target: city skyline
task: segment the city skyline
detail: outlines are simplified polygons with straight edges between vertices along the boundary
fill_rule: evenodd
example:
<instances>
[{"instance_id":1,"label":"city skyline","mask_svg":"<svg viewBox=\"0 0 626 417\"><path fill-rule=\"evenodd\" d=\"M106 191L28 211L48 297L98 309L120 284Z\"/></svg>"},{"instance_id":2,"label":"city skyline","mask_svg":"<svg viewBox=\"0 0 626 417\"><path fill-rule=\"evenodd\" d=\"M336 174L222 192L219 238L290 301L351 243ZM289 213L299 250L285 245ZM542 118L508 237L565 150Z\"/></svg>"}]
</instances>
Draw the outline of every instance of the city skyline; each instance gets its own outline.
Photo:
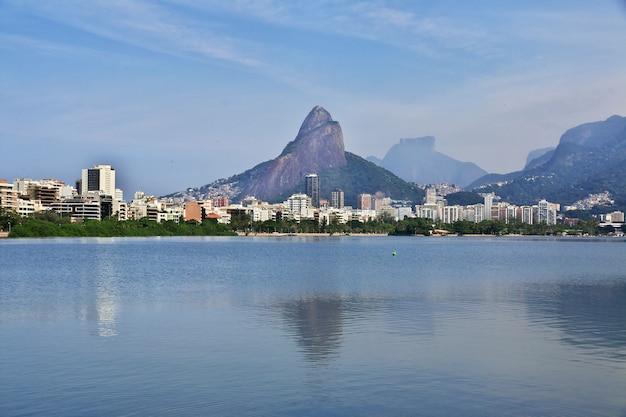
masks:
<instances>
[{"instance_id":1,"label":"city skyline","mask_svg":"<svg viewBox=\"0 0 626 417\"><path fill-rule=\"evenodd\" d=\"M255 222L277 221L286 218L299 223L303 220L313 220L322 225L330 225L334 218L338 224L347 224L356 219L361 223L384 218L400 221L412 218L430 219L434 222L459 226L457 221L465 221L476 224L494 220L504 223L519 222L531 225L535 224L556 225L561 221L568 226L576 226L580 219L576 217L567 217L567 211L587 210L597 205L613 206L609 192L589 195L584 199L562 208L561 204L543 198L533 204L512 204L492 192L480 193L481 202L458 204L448 204L446 196L460 188L445 184L435 184L425 185L425 194L421 201L396 200L381 193L362 193L358 195L356 207L344 206L343 191L335 189L329 192L328 199L321 199L318 174L306 175L305 193L297 192L281 202L268 203L250 195L238 202L233 202L225 195L214 196L201 200L179 200L148 195L142 192L135 192L130 204L123 200L123 191L115 187L116 170L110 165L97 165L82 170L82 179L76 182L76 188L54 179L17 179L12 183L0 178L0 209L12 211L22 217L30 217L37 213L52 211L71 219L72 223L94 220L102 220L112 217L120 221L146 219L158 222L171 221L177 223L181 221L210 219L222 224L230 224L233 214L239 216L244 213L250 216L250 223ZM624 222L624 212L617 210L593 216L602 220L601 226L621 227ZM11 228L11 222L6 219L5 227ZM451 232L439 230L438 234Z\"/></svg>"},{"instance_id":2,"label":"city skyline","mask_svg":"<svg viewBox=\"0 0 626 417\"><path fill-rule=\"evenodd\" d=\"M521 169L530 150L556 145L566 129L626 112L626 59L621 42L626 34L626 9L623 1L504 4L451 2L437 4L382 2L201 2L195 1L54 3L6 0L0 4L0 47L3 56L0 68L0 152L3 156L0 179L53 177L72 185L82 167L108 163L118 168L120 189L163 195L240 173L262 162L275 158L294 137L306 113L315 105L323 105L341 125L347 150L363 157L381 156L401 138L434 135L437 150L458 160L476 163L488 172L509 172Z\"/></svg>"}]
</instances>

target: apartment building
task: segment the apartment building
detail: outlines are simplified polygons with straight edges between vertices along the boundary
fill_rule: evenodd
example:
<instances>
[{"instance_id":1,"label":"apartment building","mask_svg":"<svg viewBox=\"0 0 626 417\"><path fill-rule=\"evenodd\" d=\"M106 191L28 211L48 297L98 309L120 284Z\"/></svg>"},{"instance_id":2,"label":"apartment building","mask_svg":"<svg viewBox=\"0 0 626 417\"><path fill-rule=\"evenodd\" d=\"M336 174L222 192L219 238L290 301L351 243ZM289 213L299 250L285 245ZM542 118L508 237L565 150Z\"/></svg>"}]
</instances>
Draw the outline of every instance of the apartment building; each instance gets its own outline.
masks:
<instances>
[{"instance_id":1,"label":"apartment building","mask_svg":"<svg viewBox=\"0 0 626 417\"><path fill-rule=\"evenodd\" d=\"M91 168L85 169L82 170L81 186L80 194L83 195L90 191L95 191L112 196L115 196L116 176L115 170L109 165L95 165Z\"/></svg>"},{"instance_id":2,"label":"apartment building","mask_svg":"<svg viewBox=\"0 0 626 417\"><path fill-rule=\"evenodd\" d=\"M311 198L311 206L314 207L319 208L320 204L320 180L318 174L309 174L305 176L305 185L306 189L305 194Z\"/></svg>"},{"instance_id":3,"label":"apartment building","mask_svg":"<svg viewBox=\"0 0 626 417\"><path fill-rule=\"evenodd\" d=\"M9 184L6 179L0 179L0 207L18 212L19 204L18 202L19 198L19 193L15 189L13 184Z\"/></svg>"}]
</instances>

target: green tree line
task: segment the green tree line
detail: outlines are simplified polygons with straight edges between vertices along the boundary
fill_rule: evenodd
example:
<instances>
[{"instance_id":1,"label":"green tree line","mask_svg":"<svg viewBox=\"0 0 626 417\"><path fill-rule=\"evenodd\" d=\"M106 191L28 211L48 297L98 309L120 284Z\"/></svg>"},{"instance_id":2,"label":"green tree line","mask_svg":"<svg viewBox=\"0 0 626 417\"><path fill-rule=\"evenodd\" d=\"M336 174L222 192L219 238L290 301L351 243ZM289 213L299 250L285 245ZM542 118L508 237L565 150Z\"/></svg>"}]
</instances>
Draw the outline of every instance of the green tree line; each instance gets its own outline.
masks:
<instances>
[{"instance_id":1,"label":"green tree line","mask_svg":"<svg viewBox=\"0 0 626 417\"><path fill-rule=\"evenodd\" d=\"M146 219L120 221L112 217L108 217L101 221L95 220L86 220L80 223L73 223L69 217L60 215L54 212L42 212L33 214L32 217L21 217L4 209L0 214L0 225L2 229L8 231L10 222L11 226L10 237L114 237L137 236L208 236L231 235L236 234L229 225L220 224L215 221L208 220L201 223L192 220L177 223L173 221L165 221L159 223Z\"/></svg>"}]
</instances>

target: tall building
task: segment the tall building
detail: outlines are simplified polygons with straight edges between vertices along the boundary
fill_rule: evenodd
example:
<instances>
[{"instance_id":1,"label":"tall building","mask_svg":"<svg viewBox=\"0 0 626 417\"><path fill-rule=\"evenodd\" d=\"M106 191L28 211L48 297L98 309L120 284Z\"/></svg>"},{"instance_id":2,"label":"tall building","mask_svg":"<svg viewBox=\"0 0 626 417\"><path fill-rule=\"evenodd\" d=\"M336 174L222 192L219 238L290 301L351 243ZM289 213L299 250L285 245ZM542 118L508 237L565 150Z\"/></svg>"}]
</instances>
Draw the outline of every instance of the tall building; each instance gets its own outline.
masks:
<instances>
[{"instance_id":1,"label":"tall building","mask_svg":"<svg viewBox=\"0 0 626 417\"><path fill-rule=\"evenodd\" d=\"M535 222L534 213L532 207L528 206L522 206L522 219L521 221L528 224L534 224Z\"/></svg>"},{"instance_id":2,"label":"tall building","mask_svg":"<svg viewBox=\"0 0 626 417\"><path fill-rule=\"evenodd\" d=\"M424 204L427 205L432 205L437 203L437 191L435 187L427 187L425 191Z\"/></svg>"},{"instance_id":3,"label":"tall building","mask_svg":"<svg viewBox=\"0 0 626 417\"><path fill-rule=\"evenodd\" d=\"M555 225L557 222L557 213L558 209L556 204L547 202L545 199L538 201L538 223L545 223L548 225Z\"/></svg>"},{"instance_id":4,"label":"tall building","mask_svg":"<svg viewBox=\"0 0 626 417\"><path fill-rule=\"evenodd\" d=\"M361 210L371 210L372 208L372 198L371 194L359 194L357 198L357 208Z\"/></svg>"},{"instance_id":5,"label":"tall building","mask_svg":"<svg viewBox=\"0 0 626 417\"><path fill-rule=\"evenodd\" d=\"M331 207L340 209L344 207L344 192L341 190L334 190L332 191L331 192Z\"/></svg>"},{"instance_id":6,"label":"tall building","mask_svg":"<svg viewBox=\"0 0 626 417\"><path fill-rule=\"evenodd\" d=\"M492 211L493 203L495 195L494 193L481 193L483 194L479 194L483 197L484 201L484 217L483 215L484 220L491 220L493 219L492 215Z\"/></svg>"},{"instance_id":7,"label":"tall building","mask_svg":"<svg viewBox=\"0 0 626 417\"><path fill-rule=\"evenodd\" d=\"M311 205L314 207L319 207L320 197L319 199L320 187L319 178L317 174L308 174L305 178L306 189L306 193L311 199Z\"/></svg>"},{"instance_id":8,"label":"tall building","mask_svg":"<svg viewBox=\"0 0 626 417\"><path fill-rule=\"evenodd\" d=\"M115 196L115 170L109 165L94 165L94 167L89 169L82 169L81 188L81 195L86 195L88 191L95 191L100 192L106 195Z\"/></svg>"},{"instance_id":9,"label":"tall building","mask_svg":"<svg viewBox=\"0 0 626 417\"><path fill-rule=\"evenodd\" d=\"M453 223L461 219L461 217L462 211L460 206L456 205L452 206L447 206L443 207L443 211L442 220L445 223Z\"/></svg>"}]
</instances>

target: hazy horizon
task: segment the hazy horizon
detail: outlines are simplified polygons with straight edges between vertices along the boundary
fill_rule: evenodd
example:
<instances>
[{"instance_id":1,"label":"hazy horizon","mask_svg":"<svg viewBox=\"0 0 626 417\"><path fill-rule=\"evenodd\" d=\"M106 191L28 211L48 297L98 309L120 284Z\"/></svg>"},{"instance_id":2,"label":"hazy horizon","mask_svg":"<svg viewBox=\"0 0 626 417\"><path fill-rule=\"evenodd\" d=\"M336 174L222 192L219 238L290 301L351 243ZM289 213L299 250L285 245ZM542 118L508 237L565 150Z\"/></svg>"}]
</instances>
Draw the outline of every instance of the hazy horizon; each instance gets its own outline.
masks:
<instances>
[{"instance_id":1,"label":"hazy horizon","mask_svg":"<svg viewBox=\"0 0 626 417\"><path fill-rule=\"evenodd\" d=\"M137 190L160 196L234 175L279 155L288 142L294 139L304 118L315 105L321 105L341 124L346 150L362 157L381 157L402 138L435 136L435 149L457 160L474 163L489 172L506 173L523 168L529 151L556 146L563 132L578 125L626 114L626 55L622 44L626 33L626 8L623 1L571 1L504 3L357 1L286 2L282 1L197 1L193 0L54 2L4 0L0 5L0 155L0 178L55 178L72 185L83 169L98 164L112 164L127 200Z\"/></svg>"}]
</instances>

